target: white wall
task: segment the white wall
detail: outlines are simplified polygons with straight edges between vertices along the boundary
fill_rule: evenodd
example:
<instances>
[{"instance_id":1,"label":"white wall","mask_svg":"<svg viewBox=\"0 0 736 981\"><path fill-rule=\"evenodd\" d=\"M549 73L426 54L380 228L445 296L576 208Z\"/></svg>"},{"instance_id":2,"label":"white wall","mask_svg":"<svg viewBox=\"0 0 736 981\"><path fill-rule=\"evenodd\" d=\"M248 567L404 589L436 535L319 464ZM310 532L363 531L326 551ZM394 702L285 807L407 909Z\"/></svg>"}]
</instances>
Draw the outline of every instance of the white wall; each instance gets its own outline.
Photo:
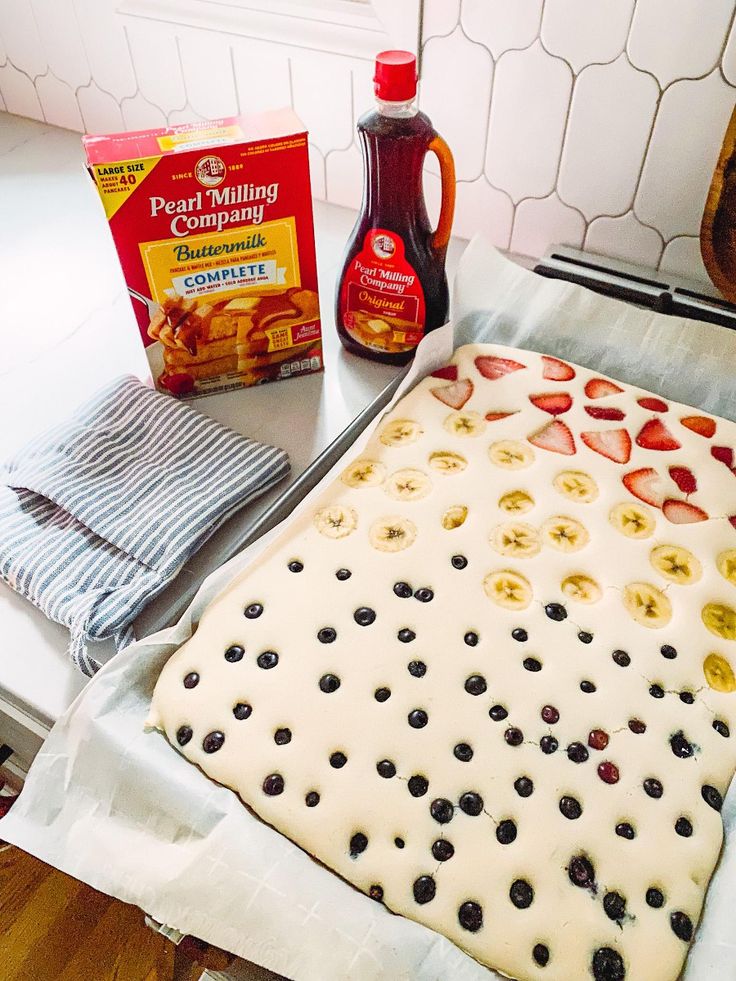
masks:
<instances>
[{"instance_id":1,"label":"white wall","mask_svg":"<svg viewBox=\"0 0 736 981\"><path fill-rule=\"evenodd\" d=\"M420 102L455 151L459 183L456 233L465 237L482 228L502 247L537 256L552 243L565 243L704 278L697 236L706 193L736 94L736 33L732 0L424 0L423 62ZM0 0L0 107L69 128L102 132L149 127L292 103L310 130L314 195L355 208L360 199L361 165L353 133L357 116L372 103L372 53L389 44L412 46L419 0L373 0L374 7L335 0L233 0L225 7L202 0ZM312 16L287 33L288 19L271 16L274 8L299 4ZM339 15L314 18L315 10L355 10L341 27ZM427 185L430 198L437 199L439 182L430 163Z\"/></svg>"}]
</instances>

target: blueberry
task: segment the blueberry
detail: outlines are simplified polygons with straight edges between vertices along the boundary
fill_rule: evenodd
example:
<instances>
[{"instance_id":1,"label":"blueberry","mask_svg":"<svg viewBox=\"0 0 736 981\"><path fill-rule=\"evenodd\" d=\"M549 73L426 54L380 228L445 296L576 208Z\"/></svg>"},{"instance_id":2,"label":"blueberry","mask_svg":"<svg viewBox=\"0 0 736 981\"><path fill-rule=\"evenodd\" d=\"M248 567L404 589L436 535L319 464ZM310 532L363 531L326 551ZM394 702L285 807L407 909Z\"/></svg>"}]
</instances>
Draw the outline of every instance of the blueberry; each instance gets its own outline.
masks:
<instances>
[{"instance_id":1,"label":"blueberry","mask_svg":"<svg viewBox=\"0 0 736 981\"><path fill-rule=\"evenodd\" d=\"M679 694L679 700L685 704L692 705L694 702L694 696L692 692L684 690Z\"/></svg>"},{"instance_id":2,"label":"blueberry","mask_svg":"<svg viewBox=\"0 0 736 981\"><path fill-rule=\"evenodd\" d=\"M377 901L382 901L384 895L384 891L381 885L376 884L372 884L369 889L369 897Z\"/></svg>"},{"instance_id":3,"label":"blueberry","mask_svg":"<svg viewBox=\"0 0 736 981\"><path fill-rule=\"evenodd\" d=\"M263 605L259 603L253 603L244 608L244 616L249 619L255 619L261 616L264 609Z\"/></svg>"},{"instance_id":4,"label":"blueberry","mask_svg":"<svg viewBox=\"0 0 736 981\"><path fill-rule=\"evenodd\" d=\"M576 798L569 796L563 796L559 802L559 809L563 816L570 820L576 820L582 815L582 807Z\"/></svg>"},{"instance_id":5,"label":"blueberry","mask_svg":"<svg viewBox=\"0 0 736 981\"><path fill-rule=\"evenodd\" d=\"M615 830L616 834L621 837L632 841L636 836L636 832L631 824L627 822L622 822L616 825Z\"/></svg>"},{"instance_id":6,"label":"blueberry","mask_svg":"<svg viewBox=\"0 0 736 981\"><path fill-rule=\"evenodd\" d=\"M294 560L288 563L288 569L293 573L298 573L303 571L304 567L303 562L296 560Z\"/></svg>"},{"instance_id":7,"label":"blueberry","mask_svg":"<svg viewBox=\"0 0 736 981\"><path fill-rule=\"evenodd\" d=\"M489 711L490 718L494 721L502 721L506 719L508 715L506 708L500 705L493 705Z\"/></svg>"},{"instance_id":8,"label":"blueberry","mask_svg":"<svg viewBox=\"0 0 736 981\"><path fill-rule=\"evenodd\" d=\"M512 638L518 642L526 642L528 639L528 632L523 628L514 628L511 633Z\"/></svg>"},{"instance_id":9,"label":"blueberry","mask_svg":"<svg viewBox=\"0 0 736 981\"><path fill-rule=\"evenodd\" d=\"M454 854L454 847L450 842L445 839L437 839L432 846L432 856L438 861L443 862L449 860Z\"/></svg>"},{"instance_id":10,"label":"blueberry","mask_svg":"<svg viewBox=\"0 0 736 981\"><path fill-rule=\"evenodd\" d=\"M403 838L399 837L395 837L394 842L395 846L400 849L403 849L405 846L405 842Z\"/></svg>"},{"instance_id":11,"label":"blueberry","mask_svg":"<svg viewBox=\"0 0 736 981\"><path fill-rule=\"evenodd\" d=\"M235 663L241 660L245 653L244 648L239 645L232 645L227 648L224 654L225 660L231 663Z\"/></svg>"},{"instance_id":12,"label":"blueberry","mask_svg":"<svg viewBox=\"0 0 736 981\"><path fill-rule=\"evenodd\" d=\"M730 736L730 731L728 725L723 721L719 719L715 719L712 724L713 729L726 739Z\"/></svg>"},{"instance_id":13,"label":"blueberry","mask_svg":"<svg viewBox=\"0 0 736 981\"><path fill-rule=\"evenodd\" d=\"M479 675L472 675L467 678L465 684L465 691L474 696L483 694L487 689L487 685L485 679Z\"/></svg>"},{"instance_id":14,"label":"blueberry","mask_svg":"<svg viewBox=\"0 0 736 981\"><path fill-rule=\"evenodd\" d=\"M661 782L655 778L648 778L643 781L643 789L648 796L655 799L661 798L663 794L663 786Z\"/></svg>"},{"instance_id":15,"label":"blueberry","mask_svg":"<svg viewBox=\"0 0 736 981\"><path fill-rule=\"evenodd\" d=\"M584 693L593 693L597 690L595 684L588 680L584 680L580 682L580 690Z\"/></svg>"},{"instance_id":16,"label":"blueberry","mask_svg":"<svg viewBox=\"0 0 736 981\"><path fill-rule=\"evenodd\" d=\"M523 798L527 798L533 793L534 789L533 781L528 776L524 776L517 778L514 783L514 787L518 795Z\"/></svg>"},{"instance_id":17,"label":"blueberry","mask_svg":"<svg viewBox=\"0 0 736 981\"><path fill-rule=\"evenodd\" d=\"M347 762L347 757L342 751L336 751L331 754L329 758L330 765L334 768L337 769L344 767Z\"/></svg>"},{"instance_id":18,"label":"blueberry","mask_svg":"<svg viewBox=\"0 0 736 981\"><path fill-rule=\"evenodd\" d=\"M204 752L211 754L220 750L225 740L224 734L220 731L212 731L204 737L202 745Z\"/></svg>"},{"instance_id":19,"label":"blueberry","mask_svg":"<svg viewBox=\"0 0 736 981\"><path fill-rule=\"evenodd\" d=\"M661 655L667 659L675 659L677 656L677 650L670 645L666 644L660 648Z\"/></svg>"},{"instance_id":20,"label":"blueberry","mask_svg":"<svg viewBox=\"0 0 736 981\"><path fill-rule=\"evenodd\" d=\"M532 950L532 956L536 964L541 967L545 967L549 961L550 955L549 948L545 945L541 943L537 943Z\"/></svg>"},{"instance_id":21,"label":"blueberry","mask_svg":"<svg viewBox=\"0 0 736 981\"><path fill-rule=\"evenodd\" d=\"M582 743L578 742L572 742L567 748L567 754L569 759L573 762L578 764L586 761L589 757L588 751Z\"/></svg>"},{"instance_id":22,"label":"blueberry","mask_svg":"<svg viewBox=\"0 0 736 981\"><path fill-rule=\"evenodd\" d=\"M333 643L337 637L337 631L332 627L323 627L318 631L317 636L320 643L325 644Z\"/></svg>"},{"instance_id":23,"label":"blueberry","mask_svg":"<svg viewBox=\"0 0 736 981\"><path fill-rule=\"evenodd\" d=\"M528 671L533 672L537 672L541 671L542 667L541 663L537 658L529 657L524 659L523 663L523 667Z\"/></svg>"},{"instance_id":24,"label":"blueberry","mask_svg":"<svg viewBox=\"0 0 736 981\"><path fill-rule=\"evenodd\" d=\"M723 800L719 791L714 787L710 785L704 785L701 789L701 794L705 802L716 811L720 811L723 804Z\"/></svg>"},{"instance_id":25,"label":"blueberry","mask_svg":"<svg viewBox=\"0 0 736 981\"><path fill-rule=\"evenodd\" d=\"M683 759L693 756L694 750L693 746L685 736L681 730L673 735L670 739L670 744L673 754L677 757Z\"/></svg>"},{"instance_id":26,"label":"blueberry","mask_svg":"<svg viewBox=\"0 0 736 981\"><path fill-rule=\"evenodd\" d=\"M414 592L414 598L423 603L429 603L434 597L434 593L429 587L421 587Z\"/></svg>"},{"instance_id":27,"label":"blueberry","mask_svg":"<svg viewBox=\"0 0 736 981\"><path fill-rule=\"evenodd\" d=\"M670 924L673 931L677 937L686 943L691 941L693 933L693 927L692 922L688 915L681 911L676 911L671 913L670 918Z\"/></svg>"},{"instance_id":28,"label":"blueberry","mask_svg":"<svg viewBox=\"0 0 736 981\"><path fill-rule=\"evenodd\" d=\"M325 693L333 693L340 687L341 683L340 679L336 675L330 674L325 674L320 678L319 685L321 691Z\"/></svg>"},{"instance_id":29,"label":"blueberry","mask_svg":"<svg viewBox=\"0 0 736 981\"><path fill-rule=\"evenodd\" d=\"M690 837L693 832L693 827L691 822L686 817L682 816L677 819L675 826L675 830L678 835L684 837Z\"/></svg>"},{"instance_id":30,"label":"blueberry","mask_svg":"<svg viewBox=\"0 0 736 981\"><path fill-rule=\"evenodd\" d=\"M375 765L378 773L381 777L386 779L394 777L396 774L396 768L393 762L389 760L382 760Z\"/></svg>"},{"instance_id":31,"label":"blueberry","mask_svg":"<svg viewBox=\"0 0 736 981\"><path fill-rule=\"evenodd\" d=\"M421 709L415 709L410 712L408 716L408 721L410 726L415 729L424 728L428 722L428 716L427 712Z\"/></svg>"},{"instance_id":32,"label":"blueberry","mask_svg":"<svg viewBox=\"0 0 736 981\"><path fill-rule=\"evenodd\" d=\"M635 734L643 734L646 730L646 724L640 720L636 719L632 719L628 721L628 726L631 732Z\"/></svg>"},{"instance_id":33,"label":"blueberry","mask_svg":"<svg viewBox=\"0 0 736 981\"><path fill-rule=\"evenodd\" d=\"M622 650L614 650L612 653L612 658L616 664L622 667L626 667L630 665L631 661L629 654Z\"/></svg>"},{"instance_id":34,"label":"blueberry","mask_svg":"<svg viewBox=\"0 0 736 981\"><path fill-rule=\"evenodd\" d=\"M422 661L416 660L410 662L407 666L409 673L414 677L421 678L426 674L427 668L426 664Z\"/></svg>"},{"instance_id":35,"label":"blueberry","mask_svg":"<svg viewBox=\"0 0 736 981\"><path fill-rule=\"evenodd\" d=\"M340 581L345 581L349 579L352 575L351 571L345 568L339 568L335 574L336 578Z\"/></svg>"},{"instance_id":36,"label":"blueberry","mask_svg":"<svg viewBox=\"0 0 736 981\"><path fill-rule=\"evenodd\" d=\"M421 775L414 775L408 779L408 787L410 794L414 797L419 797L423 796L427 793L429 784L427 778Z\"/></svg>"},{"instance_id":37,"label":"blueberry","mask_svg":"<svg viewBox=\"0 0 736 981\"><path fill-rule=\"evenodd\" d=\"M452 556L451 563L453 567L457 570L461 570L467 567L469 561L463 556L459 554Z\"/></svg>"},{"instance_id":38,"label":"blueberry","mask_svg":"<svg viewBox=\"0 0 736 981\"><path fill-rule=\"evenodd\" d=\"M397 637L399 641L403 643L408 643L412 641L416 638L416 633L412 630L408 628L403 628L398 631Z\"/></svg>"},{"instance_id":39,"label":"blueberry","mask_svg":"<svg viewBox=\"0 0 736 981\"><path fill-rule=\"evenodd\" d=\"M562 604L555 602L546 604L545 609L545 614L551 619L558 622L564 621L567 617L567 610Z\"/></svg>"},{"instance_id":40,"label":"blueberry","mask_svg":"<svg viewBox=\"0 0 736 981\"><path fill-rule=\"evenodd\" d=\"M611 920L620 921L624 916L626 912L626 899L616 891L606 893L603 899L603 907L606 914Z\"/></svg>"},{"instance_id":41,"label":"blueberry","mask_svg":"<svg viewBox=\"0 0 736 981\"><path fill-rule=\"evenodd\" d=\"M476 632L472 631L467 631L464 636L464 643L468 646L475 647L479 642L479 636Z\"/></svg>"},{"instance_id":42,"label":"blueberry","mask_svg":"<svg viewBox=\"0 0 736 981\"><path fill-rule=\"evenodd\" d=\"M234 705L233 712L234 717L238 720L244 720L250 717L252 713L252 707L247 703L239 702Z\"/></svg>"},{"instance_id":43,"label":"blueberry","mask_svg":"<svg viewBox=\"0 0 736 981\"><path fill-rule=\"evenodd\" d=\"M523 879L517 879L512 884L509 891L509 897L514 906L519 909L526 909L532 904L534 897L534 891L531 885Z\"/></svg>"},{"instance_id":44,"label":"blueberry","mask_svg":"<svg viewBox=\"0 0 736 981\"><path fill-rule=\"evenodd\" d=\"M541 719L548 724L554 724L559 721L560 715L558 710L554 706L546 705L541 709Z\"/></svg>"},{"instance_id":45,"label":"blueberry","mask_svg":"<svg viewBox=\"0 0 736 981\"><path fill-rule=\"evenodd\" d=\"M284 789L284 779L279 773L274 773L269 775L264 779L262 787L265 794L269 796L276 796L281 794Z\"/></svg>"},{"instance_id":46,"label":"blueberry","mask_svg":"<svg viewBox=\"0 0 736 981\"><path fill-rule=\"evenodd\" d=\"M436 887L434 879L428 875L424 875L417 878L413 885L413 893L415 901L419 904L425 904L431 901L435 897L436 891Z\"/></svg>"},{"instance_id":47,"label":"blueberry","mask_svg":"<svg viewBox=\"0 0 736 981\"><path fill-rule=\"evenodd\" d=\"M306 806L311 808L317 806L320 800L320 795L315 791L311 791L306 794L305 798L305 802Z\"/></svg>"},{"instance_id":48,"label":"blueberry","mask_svg":"<svg viewBox=\"0 0 736 981\"><path fill-rule=\"evenodd\" d=\"M468 762L472 759L473 755L472 747L466 743L459 743L453 748L454 755L459 761Z\"/></svg>"},{"instance_id":49,"label":"blueberry","mask_svg":"<svg viewBox=\"0 0 736 981\"><path fill-rule=\"evenodd\" d=\"M647 890L645 898L647 905L653 908L661 908L665 902L665 898L662 892L656 888L652 887Z\"/></svg>"},{"instance_id":50,"label":"blueberry","mask_svg":"<svg viewBox=\"0 0 736 981\"><path fill-rule=\"evenodd\" d=\"M573 885L583 888L590 888L595 886L595 871L593 866L589 859L582 855L572 857L568 867L568 876Z\"/></svg>"},{"instance_id":51,"label":"blueberry","mask_svg":"<svg viewBox=\"0 0 736 981\"><path fill-rule=\"evenodd\" d=\"M197 686L200 680L200 675L196 672L190 672L185 676L183 680L183 684L186 689L192 689Z\"/></svg>"},{"instance_id":52,"label":"blueberry","mask_svg":"<svg viewBox=\"0 0 736 981\"><path fill-rule=\"evenodd\" d=\"M522 744L524 738L523 733L519 728L513 727L505 729L504 736L505 741L511 746L517 747Z\"/></svg>"},{"instance_id":53,"label":"blueberry","mask_svg":"<svg viewBox=\"0 0 736 981\"><path fill-rule=\"evenodd\" d=\"M381 687L375 690L374 695L375 700L382 703L388 700L391 695L391 690L385 687Z\"/></svg>"},{"instance_id":54,"label":"blueberry","mask_svg":"<svg viewBox=\"0 0 736 981\"><path fill-rule=\"evenodd\" d=\"M558 740L553 735L546 735L540 738L540 748L543 753L550 756L552 753L556 752L559 746Z\"/></svg>"},{"instance_id":55,"label":"blueberry","mask_svg":"<svg viewBox=\"0 0 736 981\"><path fill-rule=\"evenodd\" d=\"M394 584L393 590L396 596L400 598L409 598L413 595L413 591L410 585L405 582L398 582Z\"/></svg>"},{"instance_id":56,"label":"blueberry","mask_svg":"<svg viewBox=\"0 0 736 981\"><path fill-rule=\"evenodd\" d=\"M363 832L357 832L351 837L349 845L349 853L351 858L354 858L365 851L368 845L368 838Z\"/></svg>"},{"instance_id":57,"label":"blueberry","mask_svg":"<svg viewBox=\"0 0 736 981\"><path fill-rule=\"evenodd\" d=\"M193 731L191 727L187 725L183 725L176 731L176 738L179 745L182 746L186 745L191 739L193 735Z\"/></svg>"},{"instance_id":58,"label":"blueberry","mask_svg":"<svg viewBox=\"0 0 736 981\"><path fill-rule=\"evenodd\" d=\"M257 661L257 665L261 668L267 670L273 668L278 664L279 658L278 653L271 651L265 651L258 656Z\"/></svg>"},{"instance_id":59,"label":"blueberry","mask_svg":"<svg viewBox=\"0 0 736 981\"><path fill-rule=\"evenodd\" d=\"M500 822L496 829L496 836L497 840L500 844L505 845L512 843L517 838L517 828L514 821L510 819L505 819Z\"/></svg>"},{"instance_id":60,"label":"blueberry","mask_svg":"<svg viewBox=\"0 0 736 981\"><path fill-rule=\"evenodd\" d=\"M375 621L376 617L375 611L367 607L359 607L354 613L354 619L357 624L361 626L366 626L370 625Z\"/></svg>"},{"instance_id":61,"label":"blueberry","mask_svg":"<svg viewBox=\"0 0 736 981\"><path fill-rule=\"evenodd\" d=\"M285 745L291 742L292 736L291 730L287 728L281 728L276 730L274 737L274 742L278 745Z\"/></svg>"},{"instance_id":62,"label":"blueberry","mask_svg":"<svg viewBox=\"0 0 736 981\"><path fill-rule=\"evenodd\" d=\"M610 947L602 947L595 951L592 961L592 970L595 981L624 981L626 974L623 960L620 954Z\"/></svg>"},{"instance_id":63,"label":"blueberry","mask_svg":"<svg viewBox=\"0 0 736 981\"><path fill-rule=\"evenodd\" d=\"M658 684L652 684L649 689L649 694L653 697L659 699L663 698L665 693L662 687Z\"/></svg>"},{"instance_id":64,"label":"blueberry","mask_svg":"<svg viewBox=\"0 0 736 981\"><path fill-rule=\"evenodd\" d=\"M590 644L593 640L593 635L586 631L578 631L578 638L582 643L586 644Z\"/></svg>"},{"instance_id":65,"label":"blueberry","mask_svg":"<svg viewBox=\"0 0 736 981\"><path fill-rule=\"evenodd\" d=\"M477 816L481 814L484 805L483 798L476 792L469 791L461 795L459 802L460 809L466 814L470 816Z\"/></svg>"},{"instance_id":66,"label":"blueberry","mask_svg":"<svg viewBox=\"0 0 736 981\"><path fill-rule=\"evenodd\" d=\"M483 918L482 907L477 902L471 901L466 901L459 907L458 914L458 920L461 926L470 932L478 932L481 928L483 924Z\"/></svg>"}]
</instances>

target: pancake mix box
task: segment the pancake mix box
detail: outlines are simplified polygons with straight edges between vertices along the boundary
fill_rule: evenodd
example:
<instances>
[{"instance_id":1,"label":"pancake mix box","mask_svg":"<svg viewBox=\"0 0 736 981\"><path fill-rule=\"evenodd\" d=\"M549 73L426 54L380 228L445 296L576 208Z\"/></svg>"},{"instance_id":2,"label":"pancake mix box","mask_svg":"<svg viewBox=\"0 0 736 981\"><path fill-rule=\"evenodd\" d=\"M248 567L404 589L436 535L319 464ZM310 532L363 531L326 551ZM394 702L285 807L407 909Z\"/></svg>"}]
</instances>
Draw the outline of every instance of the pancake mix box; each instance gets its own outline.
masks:
<instances>
[{"instance_id":1,"label":"pancake mix box","mask_svg":"<svg viewBox=\"0 0 736 981\"><path fill-rule=\"evenodd\" d=\"M89 168L105 208L156 386L179 397L195 397L322 370L323 362L306 130L295 113L288 109L156 130L83 137Z\"/></svg>"}]
</instances>

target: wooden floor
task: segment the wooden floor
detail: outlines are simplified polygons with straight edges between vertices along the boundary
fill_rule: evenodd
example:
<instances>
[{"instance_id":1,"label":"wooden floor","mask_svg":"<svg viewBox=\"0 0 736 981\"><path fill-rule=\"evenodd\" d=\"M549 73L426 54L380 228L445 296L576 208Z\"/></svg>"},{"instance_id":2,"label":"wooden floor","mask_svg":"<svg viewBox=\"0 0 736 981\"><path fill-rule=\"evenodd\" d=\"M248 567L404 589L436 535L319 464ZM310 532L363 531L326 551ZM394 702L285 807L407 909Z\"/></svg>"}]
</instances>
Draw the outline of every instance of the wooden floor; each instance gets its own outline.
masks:
<instances>
[{"instance_id":1,"label":"wooden floor","mask_svg":"<svg viewBox=\"0 0 736 981\"><path fill-rule=\"evenodd\" d=\"M0 981L172 981L174 948L171 943L145 926L140 910L100 893L13 847L0 845ZM198 978L201 968L192 975Z\"/></svg>"}]
</instances>

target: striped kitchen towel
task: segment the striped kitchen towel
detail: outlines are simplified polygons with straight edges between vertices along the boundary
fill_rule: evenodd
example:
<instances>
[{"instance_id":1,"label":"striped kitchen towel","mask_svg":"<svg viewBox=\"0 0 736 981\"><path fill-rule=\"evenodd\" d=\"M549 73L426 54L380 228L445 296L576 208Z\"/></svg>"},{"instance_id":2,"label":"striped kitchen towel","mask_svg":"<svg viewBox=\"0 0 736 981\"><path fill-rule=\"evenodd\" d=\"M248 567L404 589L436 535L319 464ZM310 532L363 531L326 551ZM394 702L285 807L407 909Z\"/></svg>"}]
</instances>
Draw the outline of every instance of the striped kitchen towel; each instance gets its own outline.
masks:
<instances>
[{"instance_id":1,"label":"striped kitchen towel","mask_svg":"<svg viewBox=\"0 0 736 981\"><path fill-rule=\"evenodd\" d=\"M0 578L38 607L48 617L70 628L70 657L87 676L99 668L87 642L113 637L119 649L132 639L131 623L144 606L174 578L185 562L233 512L289 474L289 460L284 451L237 434L186 405L149 389L132 376L123 376L101 391L69 420L36 438L0 469Z\"/></svg>"}]
</instances>

